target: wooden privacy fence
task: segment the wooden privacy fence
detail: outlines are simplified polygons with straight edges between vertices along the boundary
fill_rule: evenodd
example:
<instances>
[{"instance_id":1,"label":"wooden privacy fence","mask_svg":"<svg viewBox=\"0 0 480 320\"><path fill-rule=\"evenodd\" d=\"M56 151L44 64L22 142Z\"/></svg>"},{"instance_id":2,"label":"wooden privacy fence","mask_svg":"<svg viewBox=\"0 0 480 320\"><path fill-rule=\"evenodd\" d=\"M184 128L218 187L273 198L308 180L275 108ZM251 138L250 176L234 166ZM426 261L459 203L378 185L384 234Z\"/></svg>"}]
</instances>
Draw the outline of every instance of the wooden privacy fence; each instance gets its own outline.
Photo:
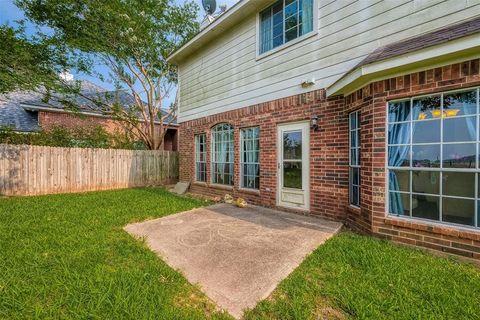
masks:
<instances>
[{"instance_id":1,"label":"wooden privacy fence","mask_svg":"<svg viewBox=\"0 0 480 320\"><path fill-rule=\"evenodd\" d=\"M99 149L71 148L64 148L22 145L12 145L0 144L0 195L30 195L101 190L173 183L178 179L178 156L176 152L162 151Z\"/></svg>"}]
</instances>

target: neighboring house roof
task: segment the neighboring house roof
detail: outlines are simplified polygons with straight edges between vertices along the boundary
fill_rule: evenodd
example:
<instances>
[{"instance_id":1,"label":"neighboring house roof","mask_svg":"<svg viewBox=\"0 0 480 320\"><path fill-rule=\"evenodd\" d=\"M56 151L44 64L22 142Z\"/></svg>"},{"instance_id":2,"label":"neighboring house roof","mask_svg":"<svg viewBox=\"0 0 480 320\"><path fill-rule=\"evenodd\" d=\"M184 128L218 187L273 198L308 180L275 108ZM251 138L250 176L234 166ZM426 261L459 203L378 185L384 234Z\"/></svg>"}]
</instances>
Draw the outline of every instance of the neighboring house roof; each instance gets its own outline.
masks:
<instances>
[{"instance_id":1,"label":"neighboring house roof","mask_svg":"<svg viewBox=\"0 0 480 320\"><path fill-rule=\"evenodd\" d=\"M10 127L17 131L28 132L33 132L41 130L38 124L38 110L54 112L65 112L64 106L53 98L47 103L44 102L44 97L41 93L28 91L30 92L16 92L0 95L0 127ZM88 97L105 101L109 103L117 102L126 107L131 106L134 102L133 96L124 91L109 91L86 80L82 80L80 84L81 88L82 94ZM96 110L92 101L87 98L78 95L74 100L75 104L79 106L79 112L89 115L98 116L106 116L100 110ZM172 121L171 124L175 125L177 121ZM162 110L163 115L167 113ZM170 122L169 118L166 122Z\"/></svg>"},{"instance_id":2,"label":"neighboring house roof","mask_svg":"<svg viewBox=\"0 0 480 320\"><path fill-rule=\"evenodd\" d=\"M478 47L480 47L480 43L477 38L480 31L480 16L472 19L440 28L436 30L406 39L386 45L375 50L342 77L329 88L329 95L340 93L341 89L360 78L376 72L383 71L378 68L370 68L373 70L367 70L370 66L399 57L406 57L403 65L414 64L416 61L413 55L418 52L427 52L430 48L434 49L433 54L429 59L439 59L442 55L451 57L459 52L465 52L474 50L478 52ZM443 45L450 45L450 50L442 50L438 49ZM470 41L463 41L467 36L476 36ZM425 53L423 56L423 62L429 58ZM391 64L392 70L395 65Z\"/></svg>"},{"instance_id":3,"label":"neighboring house roof","mask_svg":"<svg viewBox=\"0 0 480 320\"><path fill-rule=\"evenodd\" d=\"M0 97L0 127L9 127L17 131L28 132L33 132L41 130L38 124L38 114L35 112L30 112L24 109L20 106L20 102L25 98L25 92L15 92L17 93L12 93L7 96L2 94Z\"/></svg>"}]
</instances>

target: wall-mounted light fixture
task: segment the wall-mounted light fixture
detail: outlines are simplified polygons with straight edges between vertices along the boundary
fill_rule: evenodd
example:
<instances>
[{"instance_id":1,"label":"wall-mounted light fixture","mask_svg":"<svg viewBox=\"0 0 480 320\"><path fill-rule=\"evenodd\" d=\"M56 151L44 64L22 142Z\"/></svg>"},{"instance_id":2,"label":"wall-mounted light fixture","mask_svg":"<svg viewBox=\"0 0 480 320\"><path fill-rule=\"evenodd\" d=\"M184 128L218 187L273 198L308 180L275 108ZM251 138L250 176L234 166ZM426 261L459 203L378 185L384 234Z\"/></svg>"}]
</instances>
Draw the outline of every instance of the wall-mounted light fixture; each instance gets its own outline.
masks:
<instances>
[{"instance_id":1,"label":"wall-mounted light fixture","mask_svg":"<svg viewBox=\"0 0 480 320\"><path fill-rule=\"evenodd\" d=\"M313 115L311 118L311 127L313 130L314 131L318 131L319 128L318 123L318 117L317 115Z\"/></svg>"}]
</instances>

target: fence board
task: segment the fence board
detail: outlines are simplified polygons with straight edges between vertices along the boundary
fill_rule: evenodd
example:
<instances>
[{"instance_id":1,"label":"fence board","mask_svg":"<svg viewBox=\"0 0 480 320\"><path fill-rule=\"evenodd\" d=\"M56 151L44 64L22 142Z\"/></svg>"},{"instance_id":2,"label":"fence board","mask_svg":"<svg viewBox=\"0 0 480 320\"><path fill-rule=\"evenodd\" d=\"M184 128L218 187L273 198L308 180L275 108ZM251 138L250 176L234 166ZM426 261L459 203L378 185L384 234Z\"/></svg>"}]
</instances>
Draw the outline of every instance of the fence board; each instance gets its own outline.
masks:
<instances>
[{"instance_id":1,"label":"fence board","mask_svg":"<svg viewBox=\"0 0 480 320\"><path fill-rule=\"evenodd\" d=\"M10 145L0 144L0 195L31 195L101 190L173 183L178 179L178 156L176 152L164 151L97 149L60 148L20 145Z\"/></svg>"}]
</instances>

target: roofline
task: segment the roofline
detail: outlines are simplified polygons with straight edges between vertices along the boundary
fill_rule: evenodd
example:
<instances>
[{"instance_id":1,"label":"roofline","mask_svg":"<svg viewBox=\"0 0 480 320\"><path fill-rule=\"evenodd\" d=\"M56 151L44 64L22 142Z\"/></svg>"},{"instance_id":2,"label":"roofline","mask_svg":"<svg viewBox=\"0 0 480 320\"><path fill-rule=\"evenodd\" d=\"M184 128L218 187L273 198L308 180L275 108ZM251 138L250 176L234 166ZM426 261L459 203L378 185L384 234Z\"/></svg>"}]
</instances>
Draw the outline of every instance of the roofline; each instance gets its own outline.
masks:
<instances>
[{"instance_id":1,"label":"roofline","mask_svg":"<svg viewBox=\"0 0 480 320\"><path fill-rule=\"evenodd\" d=\"M327 96L343 95L347 95L371 82L391 77L392 74L405 74L412 73L412 70L425 70L425 62L428 62L430 68L434 65L442 66L453 61L461 62L467 58L473 58L480 57L480 32L475 34L463 37L443 43L382 60L354 68L348 72L327 88Z\"/></svg>"},{"instance_id":2,"label":"roofline","mask_svg":"<svg viewBox=\"0 0 480 320\"><path fill-rule=\"evenodd\" d=\"M108 115L92 112L86 112L82 111L76 112L68 110L49 107L41 106L25 103L20 103L20 105L23 109L28 110L45 111L59 113L69 113L73 114L78 113L83 115L90 116L106 118L111 118L113 117ZM179 124L171 123L167 123L163 122L163 125L171 126L175 127L179 127ZM154 121L155 124L161 124L161 122L159 121ZM140 122L144 122L144 120L140 119L139 120Z\"/></svg>"},{"instance_id":3,"label":"roofline","mask_svg":"<svg viewBox=\"0 0 480 320\"><path fill-rule=\"evenodd\" d=\"M240 0L222 14L218 17L206 27L200 30L197 34L167 57L167 63L175 63L175 59L178 55L184 51L191 45L196 42L201 38L207 33L221 23L227 19L241 8L252 0Z\"/></svg>"}]
</instances>

